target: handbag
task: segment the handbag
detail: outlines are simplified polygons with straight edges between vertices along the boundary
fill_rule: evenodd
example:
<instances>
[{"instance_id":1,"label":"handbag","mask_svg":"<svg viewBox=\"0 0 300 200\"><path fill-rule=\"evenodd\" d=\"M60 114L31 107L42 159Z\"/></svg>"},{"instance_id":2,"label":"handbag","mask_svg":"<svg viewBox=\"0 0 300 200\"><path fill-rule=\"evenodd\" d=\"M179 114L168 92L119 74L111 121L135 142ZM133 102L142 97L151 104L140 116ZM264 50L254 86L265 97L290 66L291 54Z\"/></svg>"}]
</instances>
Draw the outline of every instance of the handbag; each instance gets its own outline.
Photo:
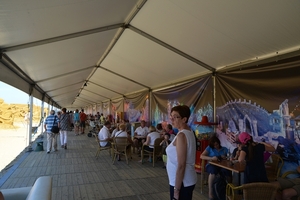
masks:
<instances>
[{"instance_id":1,"label":"handbag","mask_svg":"<svg viewBox=\"0 0 300 200\"><path fill-rule=\"evenodd\" d=\"M51 132L57 134L59 133L59 127L58 126L54 126L56 119L56 115L55 117L52 128L51 127Z\"/></svg>"}]
</instances>

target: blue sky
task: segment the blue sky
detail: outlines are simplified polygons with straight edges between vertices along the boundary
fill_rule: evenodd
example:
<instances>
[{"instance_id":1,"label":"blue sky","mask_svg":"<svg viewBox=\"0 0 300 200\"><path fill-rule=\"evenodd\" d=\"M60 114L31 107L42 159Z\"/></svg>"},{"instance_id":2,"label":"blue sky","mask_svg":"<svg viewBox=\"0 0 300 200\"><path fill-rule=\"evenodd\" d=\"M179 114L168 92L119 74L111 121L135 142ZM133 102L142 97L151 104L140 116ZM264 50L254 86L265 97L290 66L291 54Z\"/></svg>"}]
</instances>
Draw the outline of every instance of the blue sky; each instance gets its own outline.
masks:
<instances>
[{"instance_id":1,"label":"blue sky","mask_svg":"<svg viewBox=\"0 0 300 200\"><path fill-rule=\"evenodd\" d=\"M17 89L16 88L4 83L0 81L0 98L5 100L3 101L8 104L27 104L29 100L29 95Z\"/></svg>"}]
</instances>

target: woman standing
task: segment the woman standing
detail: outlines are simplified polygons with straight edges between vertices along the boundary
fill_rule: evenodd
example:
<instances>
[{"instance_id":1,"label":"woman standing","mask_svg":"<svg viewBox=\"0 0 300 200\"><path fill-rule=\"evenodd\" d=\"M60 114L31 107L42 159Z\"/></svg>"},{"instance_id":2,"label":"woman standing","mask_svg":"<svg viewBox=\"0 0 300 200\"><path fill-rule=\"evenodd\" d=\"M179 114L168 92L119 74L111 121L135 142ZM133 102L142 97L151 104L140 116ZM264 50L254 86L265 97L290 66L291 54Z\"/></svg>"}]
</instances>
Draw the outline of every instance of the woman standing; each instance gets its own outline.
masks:
<instances>
[{"instance_id":1,"label":"woman standing","mask_svg":"<svg viewBox=\"0 0 300 200\"><path fill-rule=\"evenodd\" d=\"M265 151L274 152L275 148L271 145L267 143L263 142L259 143L254 142L252 136L245 132L242 132L239 136L239 142L242 144L242 148L238 159L239 162L243 162L246 161L246 166L244 174L244 183L261 182L268 182L264 161L264 153Z\"/></svg>"},{"instance_id":2,"label":"woman standing","mask_svg":"<svg viewBox=\"0 0 300 200\"><path fill-rule=\"evenodd\" d=\"M186 200L191 200L193 195L193 191L195 187L197 180L197 175L194 167L195 161L196 147L196 143L194 134L187 124L188 120L190 116L190 110L188 106L184 105L180 105L172 108L170 118L174 127L180 130L171 143L166 149L167 157L168 155L167 164L167 171L169 179L170 191L170 196L171 200L179 200L177 199Z\"/></svg>"},{"instance_id":3,"label":"woman standing","mask_svg":"<svg viewBox=\"0 0 300 200\"><path fill-rule=\"evenodd\" d=\"M63 108L62 111L62 113L60 117L60 136L61 148L67 149L67 133L69 129L70 123L70 119L68 113L66 113L66 108Z\"/></svg>"}]
</instances>

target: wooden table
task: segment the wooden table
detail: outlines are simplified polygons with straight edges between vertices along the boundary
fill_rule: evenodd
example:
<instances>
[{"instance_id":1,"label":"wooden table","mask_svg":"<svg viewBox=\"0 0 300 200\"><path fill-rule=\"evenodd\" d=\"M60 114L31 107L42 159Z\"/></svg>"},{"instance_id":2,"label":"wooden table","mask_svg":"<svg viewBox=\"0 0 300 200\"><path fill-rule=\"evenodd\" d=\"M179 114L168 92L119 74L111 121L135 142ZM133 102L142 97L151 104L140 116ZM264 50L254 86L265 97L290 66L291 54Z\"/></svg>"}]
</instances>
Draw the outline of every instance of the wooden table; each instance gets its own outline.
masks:
<instances>
[{"instance_id":1,"label":"wooden table","mask_svg":"<svg viewBox=\"0 0 300 200\"><path fill-rule=\"evenodd\" d=\"M246 163L247 162L238 162L227 160L222 160L220 161L210 161L209 163L216 166L238 173L238 179L239 183L237 184L241 185L241 173L245 171Z\"/></svg>"},{"instance_id":2,"label":"wooden table","mask_svg":"<svg viewBox=\"0 0 300 200\"><path fill-rule=\"evenodd\" d=\"M238 162L234 162L227 160L222 160L220 161L210 161L209 163L216 166L229 170L233 172L240 173L245 171L245 169L246 163L244 162L242 163Z\"/></svg>"}]
</instances>

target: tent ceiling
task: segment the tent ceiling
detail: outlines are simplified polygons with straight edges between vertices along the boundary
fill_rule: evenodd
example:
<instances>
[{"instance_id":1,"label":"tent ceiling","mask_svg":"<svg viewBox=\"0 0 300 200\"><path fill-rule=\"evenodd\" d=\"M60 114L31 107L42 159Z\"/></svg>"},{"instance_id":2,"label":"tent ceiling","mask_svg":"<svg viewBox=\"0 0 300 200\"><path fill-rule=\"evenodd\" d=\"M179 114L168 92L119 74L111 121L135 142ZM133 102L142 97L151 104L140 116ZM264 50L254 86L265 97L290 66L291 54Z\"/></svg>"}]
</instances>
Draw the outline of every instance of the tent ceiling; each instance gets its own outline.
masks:
<instances>
[{"instance_id":1,"label":"tent ceiling","mask_svg":"<svg viewBox=\"0 0 300 200\"><path fill-rule=\"evenodd\" d=\"M49 98L60 106L71 109L83 107L123 97L134 92L159 88L213 72L228 67L246 64L268 58L276 57L291 52L299 52L300 46L300 2L296 0L287 1L275 0L242 2L237 0L228 2L196 0L109 0L90 1L84 0L60 1L61 0L45 1L34 0L28 1L0 1L0 50L3 54L1 61L5 66L23 71L29 78L28 85L36 84ZM13 84L2 74L0 79L25 91L23 81Z\"/></svg>"}]
</instances>

